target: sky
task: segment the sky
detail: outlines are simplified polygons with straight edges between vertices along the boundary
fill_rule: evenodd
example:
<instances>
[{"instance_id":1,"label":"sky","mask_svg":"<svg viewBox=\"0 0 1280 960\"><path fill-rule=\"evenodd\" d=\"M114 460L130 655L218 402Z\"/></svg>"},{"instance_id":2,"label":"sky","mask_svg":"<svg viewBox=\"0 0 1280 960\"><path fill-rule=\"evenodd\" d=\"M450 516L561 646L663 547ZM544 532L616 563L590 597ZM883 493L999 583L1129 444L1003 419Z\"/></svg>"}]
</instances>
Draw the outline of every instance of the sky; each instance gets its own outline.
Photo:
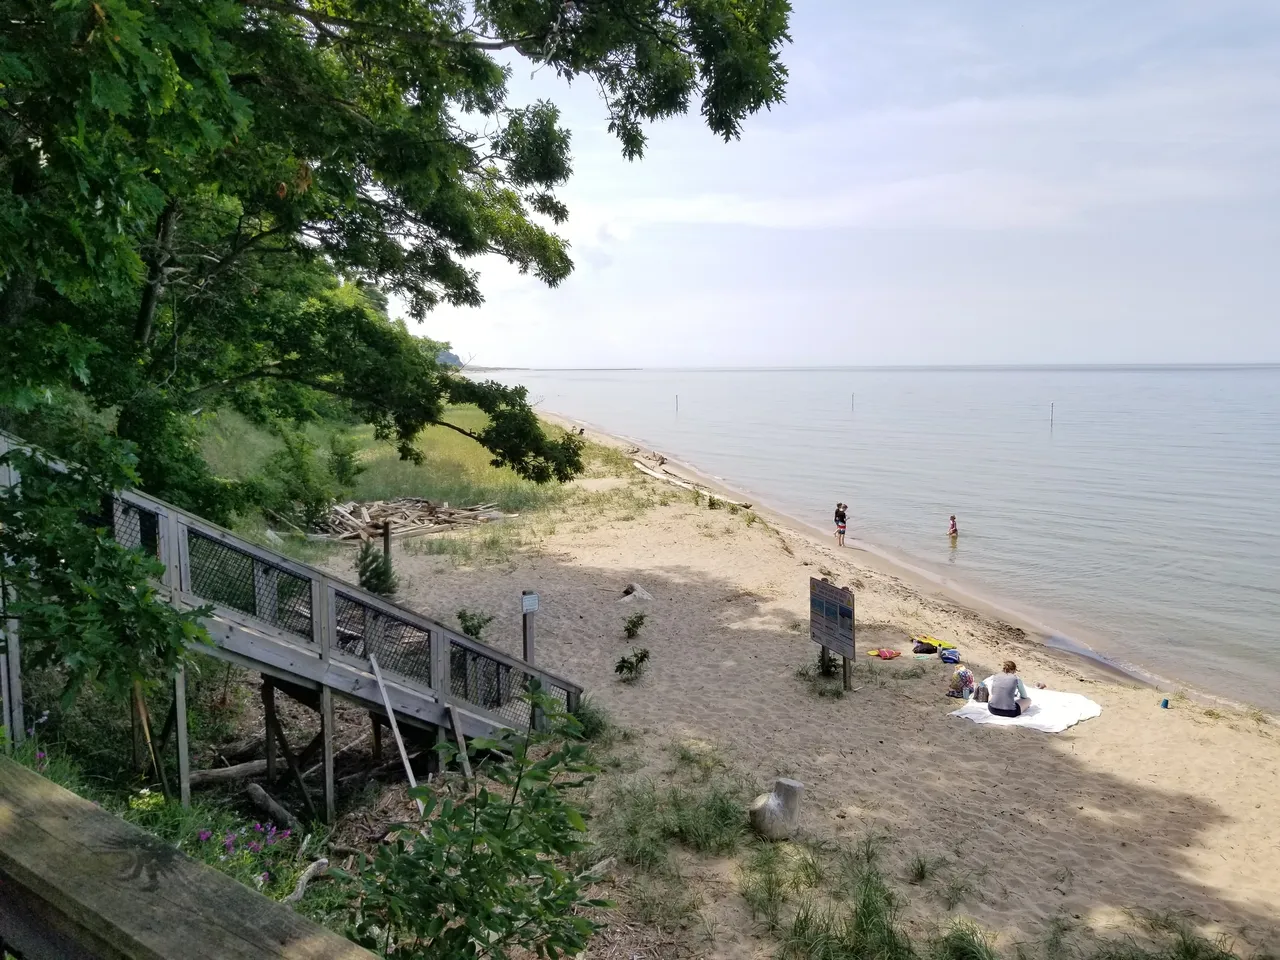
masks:
<instances>
[{"instance_id":1,"label":"sky","mask_svg":"<svg viewBox=\"0 0 1280 960\"><path fill-rule=\"evenodd\" d=\"M571 85L517 63L511 81L512 100L553 99L573 137L574 177L559 195L568 205L573 276L553 290L492 257L476 260L486 301L482 308L438 308L417 331L447 342L476 365L538 367L897 365L912 364L1280 362L1280 0L1022 0L793 0L792 41L782 56L790 71L786 103L749 119L741 140L724 144L693 115L652 126L645 158L628 163L607 131L605 111L589 82Z\"/></svg>"}]
</instances>

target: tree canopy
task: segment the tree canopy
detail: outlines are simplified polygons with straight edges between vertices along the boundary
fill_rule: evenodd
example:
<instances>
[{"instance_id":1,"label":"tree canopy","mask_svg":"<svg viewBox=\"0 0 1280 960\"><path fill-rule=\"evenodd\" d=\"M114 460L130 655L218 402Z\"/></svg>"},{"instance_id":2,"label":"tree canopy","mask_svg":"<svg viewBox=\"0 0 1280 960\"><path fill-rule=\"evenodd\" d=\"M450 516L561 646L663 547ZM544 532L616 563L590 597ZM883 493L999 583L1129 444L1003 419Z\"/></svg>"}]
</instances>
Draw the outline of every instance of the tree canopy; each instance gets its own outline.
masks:
<instances>
[{"instance_id":1,"label":"tree canopy","mask_svg":"<svg viewBox=\"0 0 1280 960\"><path fill-rule=\"evenodd\" d=\"M566 243L554 230L569 214L555 191L571 175L570 138L552 102L510 103L504 57L522 57L569 79L596 83L625 156L643 154L646 123L698 108L713 133L733 139L750 113L782 101L786 73L779 57L790 15L788 0L37 0L0 0L0 348L6 356L0 400L12 409L37 409L53 387L71 387L114 416L118 435L136 442L143 485L193 508L217 509L215 493L193 450L193 413L231 404L263 416L293 416L316 391L338 398L411 457L415 436L452 402L476 402L490 415L490 427L475 437L502 463L535 480L566 479L581 467L577 442L544 436L522 390L471 380L436 360L444 345L417 336L385 314L385 294L398 294L418 321L436 304L475 305L482 299L473 257L495 253L553 286L573 269Z\"/></svg>"}]
</instances>

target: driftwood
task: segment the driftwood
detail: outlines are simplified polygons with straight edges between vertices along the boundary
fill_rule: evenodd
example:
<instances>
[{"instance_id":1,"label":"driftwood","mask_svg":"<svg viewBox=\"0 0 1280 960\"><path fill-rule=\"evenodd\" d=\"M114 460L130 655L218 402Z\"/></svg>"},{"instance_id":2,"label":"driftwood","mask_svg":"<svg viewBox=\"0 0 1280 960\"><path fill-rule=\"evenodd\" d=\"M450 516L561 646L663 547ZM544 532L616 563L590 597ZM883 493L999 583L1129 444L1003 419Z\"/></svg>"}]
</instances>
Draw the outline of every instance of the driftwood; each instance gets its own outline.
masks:
<instances>
[{"instance_id":1,"label":"driftwood","mask_svg":"<svg viewBox=\"0 0 1280 960\"><path fill-rule=\"evenodd\" d=\"M294 891L283 898L282 903L295 904L303 898L308 883L329 866L327 858L322 858L309 865L299 878Z\"/></svg>"},{"instance_id":2,"label":"driftwood","mask_svg":"<svg viewBox=\"0 0 1280 960\"><path fill-rule=\"evenodd\" d=\"M192 787L214 784L264 775L268 766L265 760L254 760L227 767L196 771L191 771L189 779Z\"/></svg>"},{"instance_id":3,"label":"driftwood","mask_svg":"<svg viewBox=\"0 0 1280 960\"><path fill-rule=\"evenodd\" d=\"M481 504L465 508L451 508L447 503L437 504L422 498L407 497L364 504L353 502L334 505L313 538L352 543L373 540L383 535L386 523L391 523L391 540L400 540L463 527L473 526L511 516L498 511L496 503Z\"/></svg>"},{"instance_id":4,"label":"driftwood","mask_svg":"<svg viewBox=\"0 0 1280 960\"><path fill-rule=\"evenodd\" d=\"M258 784L252 783L246 787L245 792L257 808L271 817L272 821L288 828L297 836L302 836L304 831L301 823L286 809Z\"/></svg>"},{"instance_id":5,"label":"driftwood","mask_svg":"<svg viewBox=\"0 0 1280 960\"><path fill-rule=\"evenodd\" d=\"M650 477L676 486L685 489L699 493L709 498L714 498L724 503L744 509L750 509L753 504L733 500L720 495L706 488L677 476L665 470L656 470L636 460L632 460L633 466L642 473Z\"/></svg>"}]
</instances>

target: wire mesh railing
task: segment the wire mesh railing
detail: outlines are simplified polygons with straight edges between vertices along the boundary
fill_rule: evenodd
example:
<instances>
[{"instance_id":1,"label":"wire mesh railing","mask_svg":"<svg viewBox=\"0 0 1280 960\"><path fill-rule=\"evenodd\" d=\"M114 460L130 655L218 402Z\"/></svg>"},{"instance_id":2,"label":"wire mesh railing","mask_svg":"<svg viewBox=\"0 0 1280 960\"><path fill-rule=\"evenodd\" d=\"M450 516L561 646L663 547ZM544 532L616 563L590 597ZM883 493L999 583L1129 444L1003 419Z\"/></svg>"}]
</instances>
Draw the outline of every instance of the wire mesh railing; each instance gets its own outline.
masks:
<instances>
[{"instance_id":1,"label":"wire mesh railing","mask_svg":"<svg viewBox=\"0 0 1280 960\"><path fill-rule=\"evenodd\" d=\"M186 537L189 591L197 598L242 612L295 635L307 643L313 639L313 615L311 599L311 580L225 541L186 526Z\"/></svg>"},{"instance_id":2,"label":"wire mesh railing","mask_svg":"<svg viewBox=\"0 0 1280 960\"><path fill-rule=\"evenodd\" d=\"M344 591L335 590L333 595L336 638L335 649L367 661L371 655L376 656L382 668L429 687L433 686L430 630L377 608Z\"/></svg>"},{"instance_id":3,"label":"wire mesh railing","mask_svg":"<svg viewBox=\"0 0 1280 960\"><path fill-rule=\"evenodd\" d=\"M453 697L469 702L500 718L513 727L527 727L530 721L530 705L523 697L535 682L540 686L541 692L559 701L561 709L568 710L572 707L570 691L515 663L505 661L450 637L449 655L450 667L450 692Z\"/></svg>"}]
</instances>

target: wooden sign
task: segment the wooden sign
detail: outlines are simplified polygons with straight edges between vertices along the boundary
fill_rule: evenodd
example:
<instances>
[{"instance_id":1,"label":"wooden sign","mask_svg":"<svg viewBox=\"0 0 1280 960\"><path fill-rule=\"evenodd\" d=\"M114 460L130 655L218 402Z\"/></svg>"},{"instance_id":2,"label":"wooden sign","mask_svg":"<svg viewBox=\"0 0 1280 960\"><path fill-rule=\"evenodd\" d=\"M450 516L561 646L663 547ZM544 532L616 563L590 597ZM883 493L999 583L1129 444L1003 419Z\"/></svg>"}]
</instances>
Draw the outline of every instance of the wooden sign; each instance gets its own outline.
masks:
<instances>
[{"instance_id":1,"label":"wooden sign","mask_svg":"<svg viewBox=\"0 0 1280 960\"><path fill-rule=\"evenodd\" d=\"M851 591L816 578L810 578L810 627L811 639L816 643L846 658L854 658L854 597Z\"/></svg>"}]
</instances>

